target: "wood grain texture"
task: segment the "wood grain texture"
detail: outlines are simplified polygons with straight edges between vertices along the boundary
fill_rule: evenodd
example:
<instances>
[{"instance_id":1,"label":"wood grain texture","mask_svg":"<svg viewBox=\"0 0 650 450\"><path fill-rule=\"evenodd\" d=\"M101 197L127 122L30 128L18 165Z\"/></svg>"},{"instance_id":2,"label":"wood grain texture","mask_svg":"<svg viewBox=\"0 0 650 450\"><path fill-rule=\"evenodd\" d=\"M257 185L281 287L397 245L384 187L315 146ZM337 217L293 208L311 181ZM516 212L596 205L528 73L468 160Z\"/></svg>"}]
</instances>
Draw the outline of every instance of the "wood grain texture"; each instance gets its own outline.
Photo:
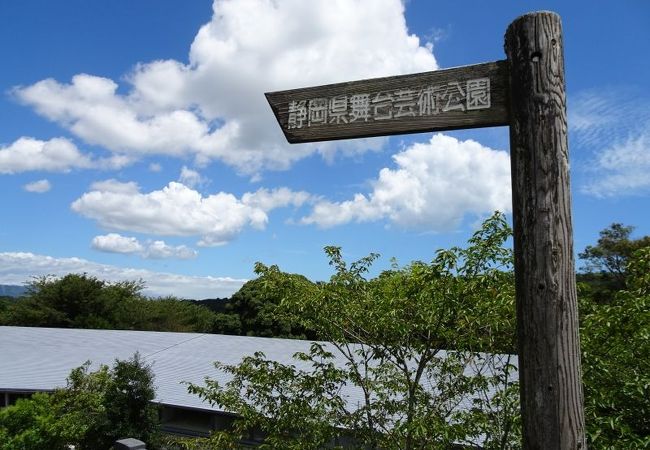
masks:
<instances>
[{"instance_id":1,"label":"wood grain texture","mask_svg":"<svg viewBox=\"0 0 650 450\"><path fill-rule=\"evenodd\" d=\"M265 94L270 105L289 143L297 143L400 134L507 125L509 121L508 78L508 70L506 60L422 73L356 81L351 82L268 93ZM350 96L361 93L373 96L383 92L393 92L403 89L414 89L454 82L466 83L470 79L490 78L490 108L461 111L457 110L442 112L436 114L394 118L390 120L361 120L348 123L334 123L298 128L288 127L290 102L308 101L317 98L333 98L339 96Z\"/></svg>"},{"instance_id":2,"label":"wood grain texture","mask_svg":"<svg viewBox=\"0 0 650 450\"><path fill-rule=\"evenodd\" d=\"M505 50L510 63L511 111L510 138L511 153L519 359L524 440L523 449L530 450L586 449L582 390L572 229L562 31L560 17L553 13L543 12L522 16L510 25L505 35Z\"/></svg>"}]
</instances>

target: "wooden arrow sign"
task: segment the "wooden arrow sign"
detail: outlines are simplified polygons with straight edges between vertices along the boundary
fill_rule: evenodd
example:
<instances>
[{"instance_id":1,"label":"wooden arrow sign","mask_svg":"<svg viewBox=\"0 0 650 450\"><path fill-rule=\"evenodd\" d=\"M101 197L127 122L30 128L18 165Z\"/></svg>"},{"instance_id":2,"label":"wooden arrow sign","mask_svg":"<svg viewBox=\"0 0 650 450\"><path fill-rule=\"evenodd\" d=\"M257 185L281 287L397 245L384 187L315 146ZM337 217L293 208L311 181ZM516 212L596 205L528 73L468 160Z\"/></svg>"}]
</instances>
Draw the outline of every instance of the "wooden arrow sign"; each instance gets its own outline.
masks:
<instances>
[{"instance_id":1,"label":"wooden arrow sign","mask_svg":"<svg viewBox=\"0 0 650 450\"><path fill-rule=\"evenodd\" d=\"M509 121L508 106L508 71L507 60L429 72L357 81L314 87L267 93L266 97L289 143L296 143L434 131L508 125Z\"/></svg>"}]
</instances>

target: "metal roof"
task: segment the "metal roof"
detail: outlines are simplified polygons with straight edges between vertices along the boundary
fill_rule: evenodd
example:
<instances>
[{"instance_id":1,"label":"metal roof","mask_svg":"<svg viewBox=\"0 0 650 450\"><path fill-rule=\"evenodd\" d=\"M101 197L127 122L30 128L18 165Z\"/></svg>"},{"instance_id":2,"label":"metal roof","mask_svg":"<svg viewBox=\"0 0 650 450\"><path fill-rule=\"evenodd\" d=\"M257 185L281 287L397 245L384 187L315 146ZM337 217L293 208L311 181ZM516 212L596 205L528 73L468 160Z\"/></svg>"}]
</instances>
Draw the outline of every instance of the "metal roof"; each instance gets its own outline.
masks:
<instances>
[{"instance_id":1,"label":"metal roof","mask_svg":"<svg viewBox=\"0 0 650 450\"><path fill-rule=\"evenodd\" d=\"M46 391L65 386L70 371L87 361L91 361L91 370L95 370L102 364L112 366L116 359L128 359L138 352L144 361L150 365L155 376L156 402L174 406L221 411L187 392L186 382L202 385L206 376L225 384L231 376L216 370L212 362L219 361L225 364L237 364L245 356L261 351L271 360L309 370L310 365L295 360L292 356L297 352L308 352L312 341L210 334L117 330L66 329L0 326L0 391ZM341 394L350 406L363 403L363 396L361 390L352 386L346 386ZM338 362L343 367L344 359L330 344L328 350L338 356ZM511 364L517 364L515 356Z\"/></svg>"},{"instance_id":2,"label":"metal roof","mask_svg":"<svg viewBox=\"0 0 650 450\"><path fill-rule=\"evenodd\" d=\"M301 340L190 333L114 330L68 329L0 326L0 391L45 391L66 386L66 379L72 370L91 360L91 370L95 370L102 364L112 366L116 359L127 359L139 352L143 360L150 364L155 377L156 401L164 404L201 409L219 410L187 392L187 387L183 382L202 384L206 376L225 383L230 377L214 368L213 362L217 360L225 364L238 364L243 357L258 351L264 352L267 358L286 364L301 365L292 356L297 352L308 352L312 341ZM351 391L349 401L356 403L355 392Z\"/></svg>"}]
</instances>

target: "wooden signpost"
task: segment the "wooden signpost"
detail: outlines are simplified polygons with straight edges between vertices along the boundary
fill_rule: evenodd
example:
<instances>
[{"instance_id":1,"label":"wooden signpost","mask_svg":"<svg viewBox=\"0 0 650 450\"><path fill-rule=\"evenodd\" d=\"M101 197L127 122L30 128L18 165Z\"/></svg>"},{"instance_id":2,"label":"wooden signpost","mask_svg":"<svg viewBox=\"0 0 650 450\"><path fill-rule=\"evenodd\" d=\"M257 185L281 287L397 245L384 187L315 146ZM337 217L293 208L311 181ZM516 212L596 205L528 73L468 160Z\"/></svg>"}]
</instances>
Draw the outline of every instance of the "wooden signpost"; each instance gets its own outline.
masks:
<instances>
[{"instance_id":1,"label":"wooden signpost","mask_svg":"<svg viewBox=\"0 0 650 450\"><path fill-rule=\"evenodd\" d=\"M562 31L559 15L548 12L538 12L522 16L509 25L505 38L506 60L432 72L367 80L265 94L288 141L294 143L492 126L509 125L511 162L520 390L523 427L523 448L527 450L586 450L577 314L577 302L573 252Z\"/></svg>"},{"instance_id":2,"label":"wooden signpost","mask_svg":"<svg viewBox=\"0 0 650 450\"><path fill-rule=\"evenodd\" d=\"M495 62L423 73L366 80L278 92L265 94L289 143L296 143L455 129L507 125L509 120L508 89L508 61Z\"/></svg>"}]
</instances>

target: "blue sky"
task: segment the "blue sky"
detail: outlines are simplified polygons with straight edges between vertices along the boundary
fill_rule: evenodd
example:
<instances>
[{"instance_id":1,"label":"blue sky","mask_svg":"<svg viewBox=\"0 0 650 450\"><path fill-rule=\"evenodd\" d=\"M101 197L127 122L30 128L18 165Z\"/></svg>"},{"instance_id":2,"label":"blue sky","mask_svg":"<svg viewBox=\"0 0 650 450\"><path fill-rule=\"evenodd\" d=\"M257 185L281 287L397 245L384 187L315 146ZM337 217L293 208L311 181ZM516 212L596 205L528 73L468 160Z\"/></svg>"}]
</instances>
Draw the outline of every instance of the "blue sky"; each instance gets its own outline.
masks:
<instances>
[{"instance_id":1,"label":"blue sky","mask_svg":"<svg viewBox=\"0 0 650 450\"><path fill-rule=\"evenodd\" d=\"M436 249L464 243L481 221L495 209L510 211L507 127L291 146L285 142L262 93L266 91L445 68L503 59L503 36L509 23L524 12L548 9L560 13L564 28L575 246L577 252L596 240L599 231L615 221L636 226L636 236L650 234L650 60L645 57L650 36L650 3L643 1L541 1L465 2L414 0L333 1L181 0L49 1L0 2L0 92L0 212L0 284L20 284L35 276L83 271L107 280L144 279L150 294L200 298L228 296L252 276L256 260L322 280L331 274L322 247L339 244L351 261L376 251L383 255L376 270L388 267L393 256L401 263L431 259Z\"/></svg>"}]
</instances>

